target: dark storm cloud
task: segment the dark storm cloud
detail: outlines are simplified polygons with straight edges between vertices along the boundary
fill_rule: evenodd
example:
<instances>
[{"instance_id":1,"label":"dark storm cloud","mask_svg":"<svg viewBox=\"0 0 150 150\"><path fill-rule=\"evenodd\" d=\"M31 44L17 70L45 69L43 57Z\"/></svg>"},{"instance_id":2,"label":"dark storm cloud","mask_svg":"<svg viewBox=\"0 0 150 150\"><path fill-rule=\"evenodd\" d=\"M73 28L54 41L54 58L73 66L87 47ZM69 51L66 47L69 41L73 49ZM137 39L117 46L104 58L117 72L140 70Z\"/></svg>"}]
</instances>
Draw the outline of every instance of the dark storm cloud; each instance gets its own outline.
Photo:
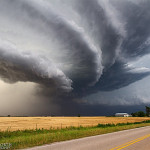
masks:
<instances>
[{"instance_id":1,"label":"dark storm cloud","mask_svg":"<svg viewBox=\"0 0 150 150\"><path fill-rule=\"evenodd\" d=\"M52 62L41 56L35 55L33 56L32 54L28 53L21 53L16 49L12 46L7 43L3 44L5 43L2 41L0 41L1 42L0 49L0 76L4 81L12 83L19 81L27 82L28 81L33 82L44 85L47 87L55 87L58 89L72 90L71 89L71 80L66 77L62 72L63 71L58 70Z\"/></svg>"},{"instance_id":2,"label":"dark storm cloud","mask_svg":"<svg viewBox=\"0 0 150 150\"><path fill-rule=\"evenodd\" d=\"M127 64L118 61L114 63L108 70L103 72L103 74L100 79L95 85L94 87L89 87L85 89L80 88L80 86L75 88L74 93L74 94L72 95L81 97L84 96L89 95L93 93L95 93L99 91L112 91L121 88L137 81L142 79L147 76L150 75L149 69L145 68L136 68L132 67Z\"/></svg>"},{"instance_id":3,"label":"dark storm cloud","mask_svg":"<svg viewBox=\"0 0 150 150\"><path fill-rule=\"evenodd\" d=\"M81 17L81 18L85 18L82 21L82 22L85 26L85 30L88 30L88 34L93 38L96 45L101 49L102 53L102 64L103 64L105 68L107 68L113 64L117 56L118 46L120 44L122 37L121 33L120 35L118 30L117 32L115 28L112 24L110 19L108 17L105 8L102 7L100 2L96 0L90 1L92 0L81 0L80 3L76 3L76 7L77 11Z\"/></svg>"},{"instance_id":4,"label":"dark storm cloud","mask_svg":"<svg viewBox=\"0 0 150 150\"><path fill-rule=\"evenodd\" d=\"M12 1L14 2L8 1L2 1L2 10L7 5L10 9L7 11L12 14L10 15L13 16L17 16L17 20L27 23L30 25L34 25L37 30L41 32L43 32L49 36L58 41L57 45L54 46L68 55L62 56L63 60L64 61L69 61L70 59L70 62L64 62L66 63L71 63L72 60L73 62L73 68L68 74L68 75L72 80L76 81L82 81L83 86L87 86L96 82L97 82L101 74L102 70L101 60L101 56L97 49L88 39L84 34L80 33L80 31L76 25L72 24L67 20L58 15L57 13L47 9L43 11L41 5L40 7L41 1L40 1L36 3L35 1L31 2L31 3L27 1ZM18 12L22 11L23 9L23 15L18 15ZM31 20L35 17L35 22ZM4 9L4 12L6 13L8 12ZM44 24L42 28L41 24ZM46 5L44 2L44 6ZM60 47L58 45L59 43Z\"/></svg>"},{"instance_id":5,"label":"dark storm cloud","mask_svg":"<svg viewBox=\"0 0 150 150\"><path fill-rule=\"evenodd\" d=\"M149 26L150 20L150 2L137 0L137 3L131 0L122 1L114 0L110 2L109 0L67 0L63 2L58 0L51 1L51 2L44 0L13 0L0 0L0 17L1 21L0 26L0 33L1 37L0 46L0 75L3 80L8 82L27 81L34 82L40 84L43 89L43 94L49 97L56 94L57 95L61 90L66 92L61 95L63 100L68 96L78 97L79 96L85 96L92 93L100 91L108 91L121 88L139 80L150 74L150 69L130 67L128 61L138 58L139 56L148 54L150 45L150 30ZM35 45L41 42L40 49ZM15 37L14 34L19 36L19 38ZM45 42L43 45L41 41Z\"/></svg>"},{"instance_id":6,"label":"dark storm cloud","mask_svg":"<svg viewBox=\"0 0 150 150\"><path fill-rule=\"evenodd\" d=\"M61 114L55 114L58 115L62 115L67 116L69 113L69 116L77 116L79 114L82 116L100 116L98 115L105 116L113 116L116 114L114 113L123 112L121 113L128 112L130 114L137 111L145 111L145 106L144 104L140 105L136 105L126 106L122 105L124 106L117 105L115 106L101 105L95 104L97 105L80 104L80 105L75 104L74 107L69 107L69 109L64 109L66 108L64 104L61 110Z\"/></svg>"},{"instance_id":7,"label":"dark storm cloud","mask_svg":"<svg viewBox=\"0 0 150 150\"><path fill-rule=\"evenodd\" d=\"M96 89L98 90L99 89L103 91L110 91L112 90L121 88L130 84L139 80L140 80L145 77L149 75L150 75L150 73L147 69L143 68L144 69L140 68L138 69L130 67L126 64L124 64L120 62L115 62L112 67L105 72L104 72L99 81L99 82L96 83L95 88ZM145 69L145 73L144 71Z\"/></svg>"},{"instance_id":8,"label":"dark storm cloud","mask_svg":"<svg viewBox=\"0 0 150 150\"><path fill-rule=\"evenodd\" d=\"M130 0L122 1L116 0L111 1L111 2L116 9L119 10L120 13L123 18L125 24L126 34L127 35L123 42L121 46L121 49L123 49L123 53L128 57L136 57L144 55L150 52L150 42L149 44L150 36L150 30L149 26L150 22L150 1L148 0Z\"/></svg>"}]
</instances>

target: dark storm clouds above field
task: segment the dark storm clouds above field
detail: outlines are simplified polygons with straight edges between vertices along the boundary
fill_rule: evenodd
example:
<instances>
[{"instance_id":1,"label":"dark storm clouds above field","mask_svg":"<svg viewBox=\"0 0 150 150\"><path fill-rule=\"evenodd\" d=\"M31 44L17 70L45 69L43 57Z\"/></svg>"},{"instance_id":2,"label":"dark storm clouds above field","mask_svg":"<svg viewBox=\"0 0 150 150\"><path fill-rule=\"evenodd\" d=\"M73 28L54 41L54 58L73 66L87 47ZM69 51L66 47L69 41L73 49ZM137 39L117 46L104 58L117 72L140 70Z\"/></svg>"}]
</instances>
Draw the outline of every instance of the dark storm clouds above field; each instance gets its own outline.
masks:
<instances>
[{"instance_id":1,"label":"dark storm clouds above field","mask_svg":"<svg viewBox=\"0 0 150 150\"><path fill-rule=\"evenodd\" d=\"M150 0L50 0L0 0L0 75L1 79L0 84L1 103L0 114L29 115L46 115L50 114L63 115L73 115L79 113L86 115L93 115L110 114L116 111L129 111L138 109L145 105L150 103L150 97L148 89L150 89L149 77L150 73L149 53L150 53Z\"/></svg>"}]
</instances>

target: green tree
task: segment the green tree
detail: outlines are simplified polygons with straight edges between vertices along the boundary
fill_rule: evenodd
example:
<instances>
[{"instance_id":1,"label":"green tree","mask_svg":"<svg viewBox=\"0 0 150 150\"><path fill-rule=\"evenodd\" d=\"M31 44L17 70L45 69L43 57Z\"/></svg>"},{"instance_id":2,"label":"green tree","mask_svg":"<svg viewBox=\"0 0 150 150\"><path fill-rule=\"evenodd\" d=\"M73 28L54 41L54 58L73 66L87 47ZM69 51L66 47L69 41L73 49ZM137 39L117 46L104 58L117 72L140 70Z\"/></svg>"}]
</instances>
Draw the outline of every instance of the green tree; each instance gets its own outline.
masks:
<instances>
[{"instance_id":1,"label":"green tree","mask_svg":"<svg viewBox=\"0 0 150 150\"><path fill-rule=\"evenodd\" d=\"M143 111L139 111L138 113L138 117L145 117L146 115Z\"/></svg>"},{"instance_id":2,"label":"green tree","mask_svg":"<svg viewBox=\"0 0 150 150\"><path fill-rule=\"evenodd\" d=\"M146 106L145 105L146 111L146 116L148 116L149 118L150 114L150 107Z\"/></svg>"},{"instance_id":3,"label":"green tree","mask_svg":"<svg viewBox=\"0 0 150 150\"><path fill-rule=\"evenodd\" d=\"M132 113L130 114L134 117L145 117L147 115L142 111L137 111L139 112Z\"/></svg>"},{"instance_id":4,"label":"green tree","mask_svg":"<svg viewBox=\"0 0 150 150\"><path fill-rule=\"evenodd\" d=\"M131 113L132 117L138 117L138 115L136 111L135 113Z\"/></svg>"},{"instance_id":5,"label":"green tree","mask_svg":"<svg viewBox=\"0 0 150 150\"><path fill-rule=\"evenodd\" d=\"M81 117L81 115L79 114L76 116Z\"/></svg>"}]
</instances>

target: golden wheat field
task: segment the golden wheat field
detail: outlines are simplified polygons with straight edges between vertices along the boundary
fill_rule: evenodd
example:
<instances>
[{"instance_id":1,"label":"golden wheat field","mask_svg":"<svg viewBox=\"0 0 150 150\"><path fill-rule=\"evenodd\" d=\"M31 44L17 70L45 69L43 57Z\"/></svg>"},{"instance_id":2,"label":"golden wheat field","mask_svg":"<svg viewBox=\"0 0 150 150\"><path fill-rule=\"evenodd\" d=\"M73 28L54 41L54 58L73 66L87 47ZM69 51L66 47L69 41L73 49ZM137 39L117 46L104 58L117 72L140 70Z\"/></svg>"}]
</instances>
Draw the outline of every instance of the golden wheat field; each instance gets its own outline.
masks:
<instances>
[{"instance_id":1,"label":"golden wheat field","mask_svg":"<svg viewBox=\"0 0 150 150\"><path fill-rule=\"evenodd\" d=\"M150 118L142 117L0 117L0 129L1 131L8 130L12 131L17 130L31 129L42 128L46 129L55 128L63 128L71 126L76 126L74 127L81 126L93 126L98 124L99 123L101 124L112 123L116 124L117 123L138 122L140 122L146 120L150 120Z\"/></svg>"}]
</instances>

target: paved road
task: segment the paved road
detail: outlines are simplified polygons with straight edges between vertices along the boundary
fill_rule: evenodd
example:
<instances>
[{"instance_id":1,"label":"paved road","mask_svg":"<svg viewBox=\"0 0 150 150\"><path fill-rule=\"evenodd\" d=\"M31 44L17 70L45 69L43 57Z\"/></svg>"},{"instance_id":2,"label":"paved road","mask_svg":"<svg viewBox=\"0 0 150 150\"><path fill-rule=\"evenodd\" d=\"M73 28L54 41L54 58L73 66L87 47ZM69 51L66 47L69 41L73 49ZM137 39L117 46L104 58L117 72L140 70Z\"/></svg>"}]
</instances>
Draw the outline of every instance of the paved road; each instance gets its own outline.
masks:
<instances>
[{"instance_id":1,"label":"paved road","mask_svg":"<svg viewBox=\"0 0 150 150\"><path fill-rule=\"evenodd\" d=\"M150 150L150 125L149 127L145 127L134 129L127 130L123 131L116 132L102 135L95 136L84 138L73 140L62 142L55 143L38 147L36 147L28 149L29 150L123 150Z\"/></svg>"}]
</instances>

